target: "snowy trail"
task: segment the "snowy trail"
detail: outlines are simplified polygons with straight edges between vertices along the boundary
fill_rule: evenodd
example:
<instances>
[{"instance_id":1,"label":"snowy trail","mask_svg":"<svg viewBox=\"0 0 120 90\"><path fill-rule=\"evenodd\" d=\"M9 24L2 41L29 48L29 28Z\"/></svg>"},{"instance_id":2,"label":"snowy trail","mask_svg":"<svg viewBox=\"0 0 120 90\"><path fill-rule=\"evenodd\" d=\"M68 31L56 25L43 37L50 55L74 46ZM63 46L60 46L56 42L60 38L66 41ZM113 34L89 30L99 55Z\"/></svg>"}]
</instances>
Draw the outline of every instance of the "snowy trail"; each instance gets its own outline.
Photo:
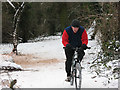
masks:
<instances>
[{"instance_id":1,"label":"snowy trail","mask_svg":"<svg viewBox=\"0 0 120 90\"><path fill-rule=\"evenodd\" d=\"M21 71L11 72L9 73L13 79L17 79L17 84L15 84L21 88L74 88L74 86L70 86L70 83L66 82L65 83L66 74L65 70L65 66L64 61L65 63L65 57L63 47L60 36L56 37L53 37L54 39L31 43L25 43L19 44L18 49L18 51L22 54L31 54L38 58L33 58L33 61L38 61L44 60L48 61L47 60L51 62L51 60L57 60L56 62L52 63L47 63L47 64L43 62L43 66L42 64L38 64L37 66L32 65L29 68L34 69L39 71ZM92 74L90 69L91 68L89 68L93 59L96 55L99 50L100 47L97 44L95 40L91 41L90 40L88 46L89 46L93 47L89 50L85 50L86 54L82 62L82 66L85 68L82 71L82 88L117 88L118 86L118 81L116 80L105 86L107 79L105 78L96 77L95 79L90 78L97 75L93 72ZM0 74L0 77L3 79L8 79L8 78L7 74L3 73L5 74ZM2 51L0 52L1 54L6 53L11 53L9 52L11 51L7 51L2 48L0 48ZM8 50L11 50L9 49L13 46L7 45L9 46L5 45L4 47L7 47ZM25 67L27 68L29 67Z\"/></svg>"}]
</instances>

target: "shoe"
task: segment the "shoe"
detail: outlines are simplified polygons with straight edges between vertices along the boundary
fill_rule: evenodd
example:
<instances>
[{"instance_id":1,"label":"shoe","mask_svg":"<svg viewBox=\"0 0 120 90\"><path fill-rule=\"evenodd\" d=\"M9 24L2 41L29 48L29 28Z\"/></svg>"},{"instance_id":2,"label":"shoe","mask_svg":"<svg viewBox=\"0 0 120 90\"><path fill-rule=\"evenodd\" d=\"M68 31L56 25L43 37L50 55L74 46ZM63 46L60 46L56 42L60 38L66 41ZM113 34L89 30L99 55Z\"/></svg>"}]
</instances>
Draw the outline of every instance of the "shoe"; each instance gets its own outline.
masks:
<instances>
[{"instance_id":1,"label":"shoe","mask_svg":"<svg viewBox=\"0 0 120 90\"><path fill-rule=\"evenodd\" d=\"M66 82L70 82L71 79L70 76L67 76L67 79L65 79Z\"/></svg>"}]
</instances>

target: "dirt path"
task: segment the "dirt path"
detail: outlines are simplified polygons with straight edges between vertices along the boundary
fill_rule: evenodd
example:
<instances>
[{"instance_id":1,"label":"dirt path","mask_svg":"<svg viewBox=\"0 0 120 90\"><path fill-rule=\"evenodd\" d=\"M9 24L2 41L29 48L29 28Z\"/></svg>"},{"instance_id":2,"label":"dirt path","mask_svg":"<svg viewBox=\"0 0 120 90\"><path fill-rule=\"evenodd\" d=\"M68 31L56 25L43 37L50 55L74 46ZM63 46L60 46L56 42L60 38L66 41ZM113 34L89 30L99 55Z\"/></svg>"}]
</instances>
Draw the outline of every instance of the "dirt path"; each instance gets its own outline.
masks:
<instances>
[{"instance_id":1,"label":"dirt path","mask_svg":"<svg viewBox=\"0 0 120 90\"><path fill-rule=\"evenodd\" d=\"M24 68L37 67L38 66L39 67L40 66L54 64L55 63L59 63L60 61L56 59L53 59L43 60L38 56L36 56L28 54L27 55L23 54L24 55L20 55L16 56L17 55L13 56L13 59L15 63L20 65Z\"/></svg>"}]
</instances>

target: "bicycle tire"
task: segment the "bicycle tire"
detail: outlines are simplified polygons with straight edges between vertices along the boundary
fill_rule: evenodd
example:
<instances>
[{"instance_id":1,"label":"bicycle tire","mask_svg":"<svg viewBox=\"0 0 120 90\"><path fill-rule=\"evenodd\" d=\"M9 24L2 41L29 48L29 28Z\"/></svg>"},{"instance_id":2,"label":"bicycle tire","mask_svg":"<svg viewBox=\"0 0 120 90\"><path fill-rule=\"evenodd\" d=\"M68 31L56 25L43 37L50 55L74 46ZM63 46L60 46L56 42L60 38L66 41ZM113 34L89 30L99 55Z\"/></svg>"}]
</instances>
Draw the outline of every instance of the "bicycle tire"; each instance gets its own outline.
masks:
<instances>
[{"instance_id":1,"label":"bicycle tire","mask_svg":"<svg viewBox=\"0 0 120 90\"><path fill-rule=\"evenodd\" d=\"M74 69L71 74L71 78L70 81L71 79L70 84L73 85L75 76L74 73L75 75L75 69Z\"/></svg>"},{"instance_id":2,"label":"bicycle tire","mask_svg":"<svg viewBox=\"0 0 120 90\"><path fill-rule=\"evenodd\" d=\"M77 63L76 65L75 78L75 86L77 90L81 90L81 67L80 63Z\"/></svg>"},{"instance_id":3,"label":"bicycle tire","mask_svg":"<svg viewBox=\"0 0 120 90\"><path fill-rule=\"evenodd\" d=\"M70 84L73 85L75 76L75 58L72 62L72 67L71 68L72 70L71 75Z\"/></svg>"}]
</instances>

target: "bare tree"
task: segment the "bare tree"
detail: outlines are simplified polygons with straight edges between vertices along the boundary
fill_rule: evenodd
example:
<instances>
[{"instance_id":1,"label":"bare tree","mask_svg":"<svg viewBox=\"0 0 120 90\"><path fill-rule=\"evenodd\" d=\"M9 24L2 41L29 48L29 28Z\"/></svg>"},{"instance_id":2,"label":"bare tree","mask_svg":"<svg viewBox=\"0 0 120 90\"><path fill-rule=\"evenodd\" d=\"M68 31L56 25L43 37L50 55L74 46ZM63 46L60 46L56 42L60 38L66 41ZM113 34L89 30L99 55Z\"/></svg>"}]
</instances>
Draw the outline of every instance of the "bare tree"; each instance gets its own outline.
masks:
<instances>
[{"instance_id":1,"label":"bare tree","mask_svg":"<svg viewBox=\"0 0 120 90\"><path fill-rule=\"evenodd\" d=\"M19 21L20 21L20 17L22 13L23 9L24 11L25 3L23 2L13 2L17 4L16 6L9 0L7 0L8 2L15 11L14 17L13 20L13 30L14 28L13 37L13 45L14 47L12 51L13 52L17 55L18 55L17 49L18 43L17 29Z\"/></svg>"}]
</instances>

